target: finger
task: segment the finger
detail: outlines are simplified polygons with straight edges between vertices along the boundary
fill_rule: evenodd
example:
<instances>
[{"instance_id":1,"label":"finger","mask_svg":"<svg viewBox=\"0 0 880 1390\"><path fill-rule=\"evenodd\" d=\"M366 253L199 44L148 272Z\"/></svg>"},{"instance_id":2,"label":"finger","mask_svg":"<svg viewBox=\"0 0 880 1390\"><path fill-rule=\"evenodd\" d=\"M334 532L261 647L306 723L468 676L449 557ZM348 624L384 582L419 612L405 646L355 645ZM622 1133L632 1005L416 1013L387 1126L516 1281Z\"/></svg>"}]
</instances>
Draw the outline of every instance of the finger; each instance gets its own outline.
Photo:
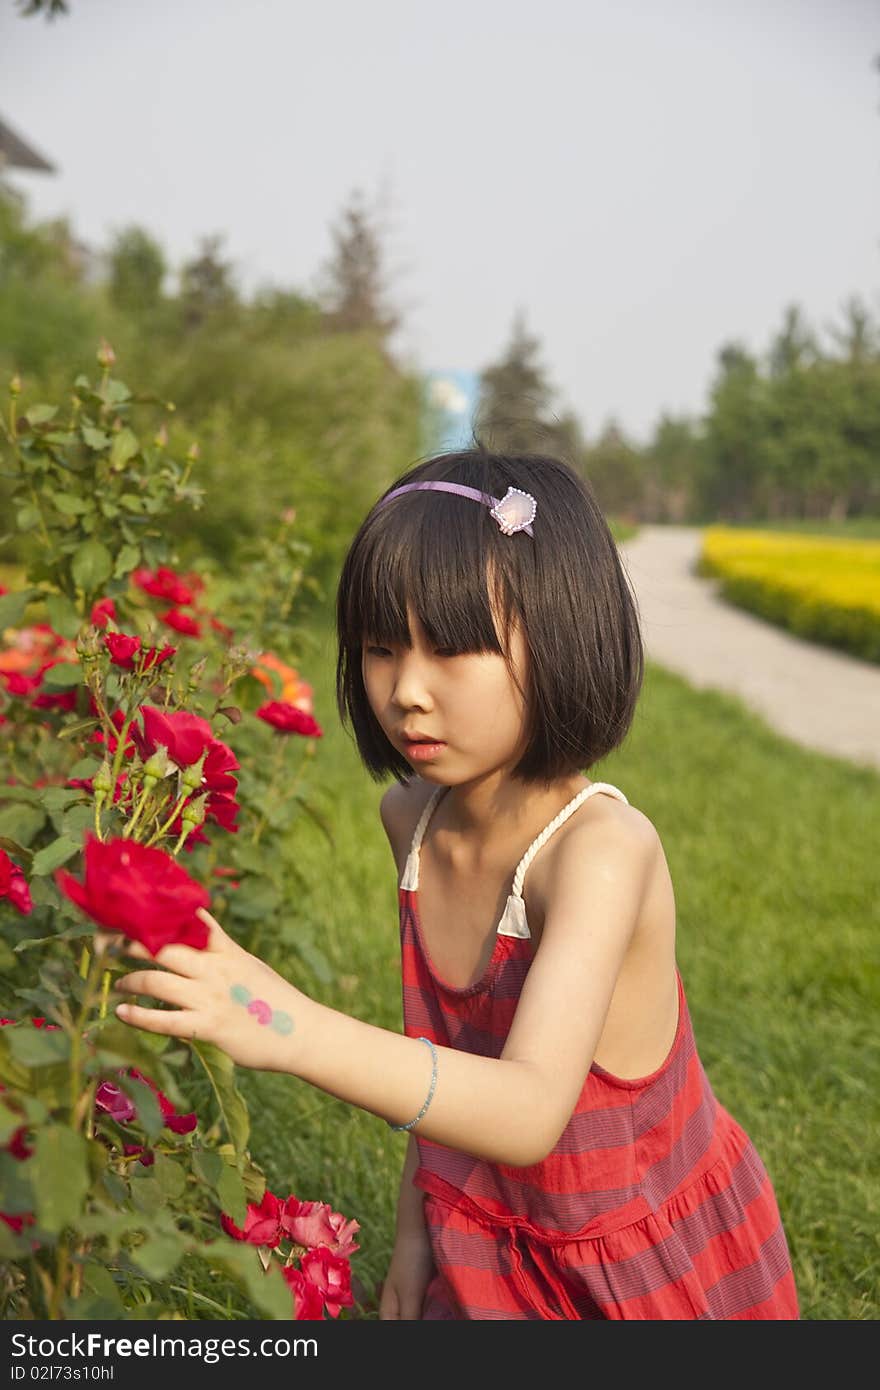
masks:
<instances>
[{"instance_id":1,"label":"finger","mask_svg":"<svg viewBox=\"0 0 880 1390\"><path fill-rule=\"evenodd\" d=\"M114 989L121 992L145 996L176 1005L185 1005L189 992L183 981L178 977L165 971L150 970L148 971L137 971L121 977L115 981Z\"/></svg>"},{"instance_id":2,"label":"finger","mask_svg":"<svg viewBox=\"0 0 880 1390\"><path fill-rule=\"evenodd\" d=\"M209 927L209 933L208 949L215 944L213 937L224 937L227 935L221 925L205 908L200 907L195 910L195 915Z\"/></svg>"},{"instance_id":3,"label":"finger","mask_svg":"<svg viewBox=\"0 0 880 1390\"><path fill-rule=\"evenodd\" d=\"M113 932L96 931L94 937L94 949L96 954L101 955L111 953L116 956L125 955L130 955L145 959L150 958L146 948L139 943L128 938L121 933Z\"/></svg>"},{"instance_id":4,"label":"finger","mask_svg":"<svg viewBox=\"0 0 880 1390\"><path fill-rule=\"evenodd\" d=\"M198 1027L195 1014L187 1010L161 1010L125 1003L117 1006L115 1012L121 1021L129 1025L147 1031L193 1041L198 1039Z\"/></svg>"}]
</instances>

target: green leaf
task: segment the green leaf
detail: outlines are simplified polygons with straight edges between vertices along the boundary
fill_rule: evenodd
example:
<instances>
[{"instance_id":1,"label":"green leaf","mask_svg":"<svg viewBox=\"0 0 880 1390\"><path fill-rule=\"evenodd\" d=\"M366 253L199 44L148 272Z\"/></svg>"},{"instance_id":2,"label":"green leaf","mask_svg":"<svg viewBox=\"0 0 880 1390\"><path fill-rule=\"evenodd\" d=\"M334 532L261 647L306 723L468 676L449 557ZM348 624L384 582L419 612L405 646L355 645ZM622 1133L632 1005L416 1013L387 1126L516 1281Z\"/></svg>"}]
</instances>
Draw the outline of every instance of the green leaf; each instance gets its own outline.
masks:
<instances>
[{"instance_id":1,"label":"green leaf","mask_svg":"<svg viewBox=\"0 0 880 1390\"><path fill-rule=\"evenodd\" d=\"M38 591L28 588L0 596L0 634L5 627L15 627L21 623L28 604Z\"/></svg>"},{"instance_id":2,"label":"green leaf","mask_svg":"<svg viewBox=\"0 0 880 1390\"><path fill-rule=\"evenodd\" d=\"M58 512L65 516L74 517L92 511L94 504L71 494L57 493L49 493L50 500Z\"/></svg>"},{"instance_id":3,"label":"green leaf","mask_svg":"<svg viewBox=\"0 0 880 1390\"><path fill-rule=\"evenodd\" d=\"M288 1320L292 1317L293 1295L284 1280L279 1263L273 1259L268 1271L264 1271L254 1247L249 1245L245 1246L231 1239L217 1240L209 1246L203 1245L198 1250L212 1268L221 1267L242 1285L249 1299L269 1319Z\"/></svg>"},{"instance_id":4,"label":"green leaf","mask_svg":"<svg viewBox=\"0 0 880 1390\"><path fill-rule=\"evenodd\" d=\"M215 1152L199 1146L194 1146L192 1152L193 1169L198 1177L215 1191L225 1165L223 1159Z\"/></svg>"},{"instance_id":5,"label":"green leaf","mask_svg":"<svg viewBox=\"0 0 880 1390\"><path fill-rule=\"evenodd\" d=\"M139 495L130 493L125 493L121 495L120 501L125 507L136 512L140 512L142 504L142 500Z\"/></svg>"},{"instance_id":6,"label":"green leaf","mask_svg":"<svg viewBox=\"0 0 880 1390\"><path fill-rule=\"evenodd\" d=\"M69 1039L63 1031L47 1031L46 1027L36 1028L28 1022L12 1028L8 1028L10 1050L15 1059L29 1070L65 1061L70 1055Z\"/></svg>"},{"instance_id":7,"label":"green leaf","mask_svg":"<svg viewBox=\"0 0 880 1390\"><path fill-rule=\"evenodd\" d=\"M32 868L32 873L37 876L46 876L52 874L57 868L66 863L76 854L80 852L82 848L81 842L62 835L51 844L38 851L34 856Z\"/></svg>"},{"instance_id":8,"label":"green leaf","mask_svg":"<svg viewBox=\"0 0 880 1390\"><path fill-rule=\"evenodd\" d=\"M74 553L71 565L71 572L76 585L86 593L91 593L106 582L110 578L113 568L113 559L109 550L99 540L89 539L81 544Z\"/></svg>"},{"instance_id":9,"label":"green leaf","mask_svg":"<svg viewBox=\"0 0 880 1390\"><path fill-rule=\"evenodd\" d=\"M106 1267L93 1261L86 1261L83 1267L82 1283L84 1288L91 1297L91 1302L96 1308L100 1306L106 1311L89 1312L78 1306L87 1303L87 1295L76 1301L77 1309L75 1317L95 1320L120 1318L124 1317L124 1309L119 1291L111 1274Z\"/></svg>"},{"instance_id":10,"label":"green leaf","mask_svg":"<svg viewBox=\"0 0 880 1390\"><path fill-rule=\"evenodd\" d=\"M33 406L25 412L25 417L32 426L36 426L44 424L53 419L57 412L59 407L48 404L38 404Z\"/></svg>"},{"instance_id":11,"label":"green leaf","mask_svg":"<svg viewBox=\"0 0 880 1390\"><path fill-rule=\"evenodd\" d=\"M193 1042L191 1045L211 1081L227 1133L240 1158L244 1156L250 1132L249 1116L245 1101L235 1086L234 1073L234 1064L228 1055L212 1044L204 1042Z\"/></svg>"},{"instance_id":12,"label":"green leaf","mask_svg":"<svg viewBox=\"0 0 880 1390\"><path fill-rule=\"evenodd\" d=\"M56 737L60 739L69 739L78 737L96 727L100 724L100 720L96 718L92 718L67 725L57 733Z\"/></svg>"},{"instance_id":13,"label":"green leaf","mask_svg":"<svg viewBox=\"0 0 880 1390\"><path fill-rule=\"evenodd\" d=\"M183 1169L179 1163L165 1154L155 1153L154 1162L151 1170L159 1184L166 1198L173 1201L181 1196L186 1189L186 1177Z\"/></svg>"},{"instance_id":14,"label":"green leaf","mask_svg":"<svg viewBox=\"0 0 880 1390\"><path fill-rule=\"evenodd\" d=\"M12 838L24 845L28 845L40 830L45 822L46 817L42 809L21 804L16 804L0 809L0 838Z\"/></svg>"},{"instance_id":15,"label":"green leaf","mask_svg":"<svg viewBox=\"0 0 880 1390\"><path fill-rule=\"evenodd\" d=\"M91 756L87 756L78 760L68 771L68 779L86 779L91 778L97 771L101 765L101 760Z\"/></svg>"},{"instance_id":16,"label":"green leaf","mask_svg":"<svg viewBox=\"0 0 880 1390\"><path fill-rule=\"evenodd\" d=\"M69 662L61 661L46 670L43 677L43 687L48 690L69 690L81 684L83 679L83 667L77 662Z\"/></svg>"},{"instance_id":17,"label":"green leaf","mask_svg":"<svg viewBox=\"0 0 880 1390\"><path fill-rule=\"evenodd\" d=\"M151 1088L137 1078L124 1075L117 1078L116 1084L128 1095L135 1105L137 1113L137 1121L144 1131L148 1139L155 1140L161 1133L164 1126L164 1120L159 1103Z\"/></svg>"},{"instance_id":18,"label":"green leaf","mask_svg":"<svg viewBox=\"0 0 880 1390\"><path fill-rule=\"evenodd\" d=\"M20 844L15 840L9 837L0 837L0 848L18 860L22 868L28 872L33 855L31 851Z\"/></svg>"},{"instance_id":19,"label":"green leaf","mask_svg":"<svg viewBox=\"0 0 880 1390\"><path fill-rule=\"evenodd\" d=\"M120 404L130 399L131 392L127 385L121 381L116 379L110 379L103 388L100 389L100 394L104 400L110 404Z\"/></svg>"},{"instance_id":20,"label":"green leaf","mask_svg":"<svg viewBox=\"0 0 880 1390\"><path fill-rule=\"evenodd\" d=\"M79 613L75 606L69 599L62 595L53 595L46 599L46 607L49 621L52 627L63 636L69 639L75 638L78 632L81 620Z\"/></svg>"},{"instance_id":21,"label":"green leaf","mask_svg":"<svg viewBox=\"0 0 880 1390\"><path fill-rule=\"evenodd\" d=\"M143 1244L130 1250L130 1258L148 1277L158 1280L164 1279L174 1268L185 1253L185 1245L177 1236L171 1235L150 1236Z\"/></svg>"},{"instance_id":22,"label":"green leaf","mask_svg":"<svg viewBox=\"0 0 880 1390\"><path fill-rule=\"evenodd\" d=\"M12 1109L0 1098L0 1146L5 1146L15 1132L24 1122L23 1117Z\"/></svg>"},{"instance_id":23,"label":"green leaf","mask_svg":"<svg viewBox=\"0 0 880 1390\"><path fill-rule=\"evenodd\" d=\"M83 1137L66 1126L53 1124L36 1131L35 1152L30 1161L36 1200L36 1214L39 1224L49 1232L58 1233L67 1225L75 1224L89 1186L86 1142Z\"/></svg>"},{"instance_id":24,"label":"green leaf","mask_svg":"<svg viewBox=\"0 0 880 1390\"><path fill-rule=\"evenodd\" d=\"M17 958L5 941L0 940L0 972L7 972L15 969L18 963Z\"/></svg>"},{"instance_id":25,"label":"green leaf","mask_svg":"<svg viewBox=\"0 0 880 1390\"><path fill-rule=\"evenodd\" d=\"M23 506L16 514L16 523L19 530L24 531L28 531L36 528L40 520L40 511L33 505L29 503Z\"/></svg>"},{"instance_id":26,"label":"green leaf","mask_svg":"<svg viewBox=\"0 0 880 1390\"><path fill-rule=\"evenodd\" d=\"M68 838L75 838L79 836L81 841L85 831L93 829L94 825L94 812L91 804L74 806L64 812L62 818L61 833ZM89 796L83 788L79 794Z\"/></svg>"},{"instance_id":27,"label":"green leaf","mask_svg":"<svg viewBox=\"0 0 880 1390\"><path fill-rule=\"evenodd\" d=\"M110 443L110 436L103 430L87 426L82 427L82 436L88 447L96 451L104 449Z\"/></svg>"},{"instance_id":28,"label":"green leaf","mask_svg":"<svg viewBox=\"0 0 880 1390\"><path fill-rule=\"evenodd\" d=\"M49 786L38 789L38 801L48 812L61 812L77 800L80 794L79 789L56 786Z\"/></svg>"},{"instance_id":29,"label":"green leaf","mask_svg":"<svg viewBox=\"0 0 880 1390\"><path fill-rule=\"evenodd\" d=\"M221 1209L241 1228L245 1223L247 1216L247 1199L244 1185L241 1176L236 1168L224 1163L220 1178L216 1186L216 1190Z\"/></svg>"},{"instance_id":30,"label":"green leaf","mask_svg":"<svg viewBox=\"0 0 880 1390\"><path fill-rule=\"evenodd\" d=\"M125 578L137 567L140 559L140 547L133 545L127 544L122 546L118 554L113 574L114 578Z\"/></svg>"},{"instance_id":31,"label":"green leaf","mask_svg":"<svg viewBox=\"0 0 880 1390\"><path fill-rule=\"evenodd\" d=\"M136 1171L131 1174L131 1202L139 1213L153 1216L164 1204L164 1197L158 1183L139 1164ZM141 1177L142 1172L147 1175Z\"/></svg>"}]
</instances>

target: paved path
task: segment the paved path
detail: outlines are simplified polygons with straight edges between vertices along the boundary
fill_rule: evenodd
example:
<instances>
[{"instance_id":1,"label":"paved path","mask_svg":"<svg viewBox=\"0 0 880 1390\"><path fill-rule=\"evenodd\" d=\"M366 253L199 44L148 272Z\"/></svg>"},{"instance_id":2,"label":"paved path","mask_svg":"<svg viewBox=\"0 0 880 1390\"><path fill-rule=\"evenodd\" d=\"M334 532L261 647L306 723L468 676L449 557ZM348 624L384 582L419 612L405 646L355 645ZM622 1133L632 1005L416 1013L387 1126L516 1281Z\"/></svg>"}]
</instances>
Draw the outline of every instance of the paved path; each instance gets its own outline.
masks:
<instances>
[{"instance_id":1,"label":"paved path","mask_svg":"<svg viewBox=\"0 0 880 1390\"><path fill-rule=\"evenodd\" d=\"M701 547L701 529L681 526L643 526L637 536L619 548L638 603L647 657L681 675L698 687L711 687L735 694L779 732L805 746L880 769L880 667L794 636L716 597L718 581L694 576L690 571Z\"/></svg>"}]
</instances>

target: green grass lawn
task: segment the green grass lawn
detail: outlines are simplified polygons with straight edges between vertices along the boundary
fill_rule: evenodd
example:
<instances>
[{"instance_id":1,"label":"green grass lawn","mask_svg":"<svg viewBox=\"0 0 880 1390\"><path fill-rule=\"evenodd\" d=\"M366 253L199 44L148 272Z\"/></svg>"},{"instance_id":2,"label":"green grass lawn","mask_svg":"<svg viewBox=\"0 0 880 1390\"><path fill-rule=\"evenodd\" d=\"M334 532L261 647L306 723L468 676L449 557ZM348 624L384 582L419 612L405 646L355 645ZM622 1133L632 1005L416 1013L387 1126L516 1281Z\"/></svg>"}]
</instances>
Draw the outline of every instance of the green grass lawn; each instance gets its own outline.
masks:
<instances>
[{"instance_id":1,"label":"green grass lawn","mask_svg":"<svg viewBox=\"0 0 880 1390\"><path fill-rule=\"evenodd\" d=\"M872 1319L878 1316L878 1093L876 917L880 895L878 777L874 772L804 750L776 735L732 697L691 690L683 680L651 666L627 745L589 774L614 783L654 822L664 845L676 891L679 959L700 1052L717 1097L751 1134L773 1179L793 1255L804 1319ZM305 823L298 830L303 870L315 888L301 911L316 926L337 976L331 985L318 985L292 959L288 977L325 1003L371 1023L402 1030L395 869L377 812L383 788L370 781L334 711L332 633L322 636L322 658L302 674L314 684L316 717L327 732L318 749L316 795L332 816L336 839L334 850ZM368 1292L384 1277L391 1248L397 1188L407 1140L378 1119L290 1077L242 1072L239 1078L254 1118L251 1150L278 1194L325 1201L362 1224L353 1270Z\"/></svg>"}]
</instances>

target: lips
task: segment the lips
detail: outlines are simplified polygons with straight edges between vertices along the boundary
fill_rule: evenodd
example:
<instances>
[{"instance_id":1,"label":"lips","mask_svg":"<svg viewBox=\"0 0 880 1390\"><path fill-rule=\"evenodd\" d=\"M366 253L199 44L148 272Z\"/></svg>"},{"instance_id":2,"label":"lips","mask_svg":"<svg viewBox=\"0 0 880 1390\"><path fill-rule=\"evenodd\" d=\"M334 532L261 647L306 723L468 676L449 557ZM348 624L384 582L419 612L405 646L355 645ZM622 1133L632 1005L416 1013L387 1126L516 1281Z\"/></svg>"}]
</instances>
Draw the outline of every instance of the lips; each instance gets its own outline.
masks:
<instances>
[{"instance_id":1,"label":"lips","mask_svg":"<svg viewBox=\"0 0 880 1390\"><path fill-rule=\"evenodd\" d=\"M425 735L418 733L411 733L403 732L401 736L402 740L407 743L423 743L430 744L443 742L432 736Z\"/></svg>"}]
</instances>

